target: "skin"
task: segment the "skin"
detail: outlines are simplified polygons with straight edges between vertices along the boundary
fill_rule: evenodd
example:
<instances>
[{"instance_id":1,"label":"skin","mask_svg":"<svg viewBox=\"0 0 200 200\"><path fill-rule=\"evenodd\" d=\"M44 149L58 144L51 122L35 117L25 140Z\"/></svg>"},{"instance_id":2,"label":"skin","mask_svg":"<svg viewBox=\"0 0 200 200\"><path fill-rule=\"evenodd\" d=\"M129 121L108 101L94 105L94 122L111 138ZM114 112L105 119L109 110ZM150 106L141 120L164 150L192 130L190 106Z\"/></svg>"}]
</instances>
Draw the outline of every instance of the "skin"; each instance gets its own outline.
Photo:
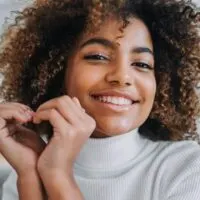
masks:
<instances>
[{"instance_id":1,"label":"skin","mask_svg":"<svg viewBox=\"0 0 200 200\"><path fill-rule=\"evenodd\" d=\"M79 100L81 104L85 109L87 113L95 119L97 126L91 137L108 137L125 133L140 126L148 117L153 104L156 90L156 83L153 69L149 69L145 66L141 67L138 63L144 63L149 65L154 69L154 58L152 54L148 52L131 52L137 47L144 47L153 52L153 47L150 34L145 24L140 19L130 19L130 25L124 29L122 34L119 29L122 23L112 18L111 19L101 26L101 29L93 34L85 34L80 41L77 48L72 55L67 67L66 74L65 87L68 95L72 97L76 96ZM116 89L130 92L139 102L126 111L122 112L115 112L102 106L91 98L89 94L97 92L108 90ZM110 45L107 45L101 42L93 42L86 44L90 39L100 38L109 41ZM93 57L92 59L83 58L88 55L101 55L101 59Z\"/></svg>"},{"instance_id":2,"label":"skin","mask_svg":"<svg viewBox=\"0 0 200 200\"><path fill-rule=\"evenodd\" d=\"M32 121L33 115L33 111L25 105L18 103L8 102L6 103L0 104L0 151L6 159L12 166L18 174L18 179L17 183L19 194L20 200L32 199L43 200L44 198L44 194L42 191L42 183L36 170L37 165L37 161L39 156L46 146L44 142L39 136L38 134L24 127L23 124ZM29 187L31 185L34 187Z\"/></svg>"},{"instance_id":3,"label":"skin","mask_svg":"<svg viewBox=\"0 0 200 200\"><path fill-rule=\"evenodd\" d=\"M71 199L82 200L83 197L73 177L73 164L84 143L91 137L107 137L121 134L138 127L145 121L149 114L152 107L156 89L156 85L153 67L154 63L153 55L149 52L153 52L153 47L150 35L146 27L143 22L137 19L130 19L130 25L124 29L123 35L118 31L121 23L114 18L110 18L101 28L99 31L91 35L86 33L79 42L77 47L69 60L64 83L67 95L52 99L46 102L39 107L36 112L31 111L27 106L17 103L8 102L4 104L0 104L0 151L14 168L18 174L18 189L20 200L33 199L41 200L45 198L43 193L42 186L43 185L47 194L49 199ZM89 95L92 92L98 92L107 89L117 89L130 92L139 102L126 111L122 111L118 112L100 107ZM53 136L46 146L37 133L24 128L23 124L30 122L38 124L44 121L49 121L53 128ZM86 41L99 37L104 37L109 45L104 45L97 43L90 44ZM101 60L94 58L86 59L85 55L91 53L101 53ZM135 47L142 47L148 49L148 52L136 52Z\"/></svg>"}]
</instances>

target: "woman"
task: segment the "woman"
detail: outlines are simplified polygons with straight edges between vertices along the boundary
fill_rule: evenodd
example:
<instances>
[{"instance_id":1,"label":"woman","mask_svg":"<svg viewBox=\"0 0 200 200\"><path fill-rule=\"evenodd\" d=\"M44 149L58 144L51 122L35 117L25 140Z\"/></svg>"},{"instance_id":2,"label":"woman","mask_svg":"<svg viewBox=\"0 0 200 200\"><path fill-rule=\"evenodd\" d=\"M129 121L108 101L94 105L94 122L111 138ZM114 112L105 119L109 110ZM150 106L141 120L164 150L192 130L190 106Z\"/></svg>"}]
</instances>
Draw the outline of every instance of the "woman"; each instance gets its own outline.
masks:
<instances>
[{"instance_id":1,"label":"woman","mask_svg":"<svg viewBox=\"0 0 200 200\"><path fill-rule=\"evenodd\" d=\"M1 92L6 102L0 105L0 150L15 170L5 185L3 198L8 199L6 191L10 186L11 181L17 179L17 186L13 190L16 196L8 197L14 199L25 199L89 199L158 200L162 199L171 200L200 199L200 149L195 141L182 141L188 137L193 138L197 137L195 121L199 113L199 103L195 88L199 80L200 65L199 50L199 14L189 2L181 1L144 0L124 1L86 1L52 0L24 10L16 20L16 24L10 27L4 35L4 47L0 56L1 70L5 77ZM40 133L48 135L48 142L47 146L40 137Z\"/></svg>"}]
</instances>

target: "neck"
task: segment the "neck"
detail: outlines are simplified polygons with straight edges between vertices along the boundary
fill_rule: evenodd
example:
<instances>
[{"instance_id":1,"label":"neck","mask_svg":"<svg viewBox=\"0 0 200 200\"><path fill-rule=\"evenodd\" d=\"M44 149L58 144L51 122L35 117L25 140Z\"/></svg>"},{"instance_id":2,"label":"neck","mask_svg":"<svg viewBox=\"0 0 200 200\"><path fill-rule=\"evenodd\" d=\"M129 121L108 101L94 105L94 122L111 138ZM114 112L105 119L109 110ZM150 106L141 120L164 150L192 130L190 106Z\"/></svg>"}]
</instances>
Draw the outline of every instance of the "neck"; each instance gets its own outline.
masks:
<instances>
[{"instance_id":1,"label":"neck","mask_svg":"<svg viewBox=\"0 0 200 200\"><path fill-rule=\"evenodd\" d=\"M100 169L102 170L107 169L105 170L111 169L111 170L117 167L119 167L127 163L131 160L136 156L138 155L138 154L144 146L145 140L141 138L138 132L138 129L134 129L129 132L119 135L115 135L112 137L94 139L96 138L89 138L84 145L81 150L79 155L77 157L76 164L82 167L83 168L87 168Z\"/></svg>"},{"instance_id":2,"label":"neck","mask_svg":"<svg viewBox=\"0 0 200 200\"><path fill-rule=\"evenodd\" d=\"M90 137L91 138L97 139L100 138L98 139L102 138L106 138L113 137L125 134L128 132L122 133L116 133L118 134L114 133L107 133L96 130L95 130ZM130 132L132 131L127 131ZM135 130L137 130L136 128Z\"/></svg>"}]
</instances>

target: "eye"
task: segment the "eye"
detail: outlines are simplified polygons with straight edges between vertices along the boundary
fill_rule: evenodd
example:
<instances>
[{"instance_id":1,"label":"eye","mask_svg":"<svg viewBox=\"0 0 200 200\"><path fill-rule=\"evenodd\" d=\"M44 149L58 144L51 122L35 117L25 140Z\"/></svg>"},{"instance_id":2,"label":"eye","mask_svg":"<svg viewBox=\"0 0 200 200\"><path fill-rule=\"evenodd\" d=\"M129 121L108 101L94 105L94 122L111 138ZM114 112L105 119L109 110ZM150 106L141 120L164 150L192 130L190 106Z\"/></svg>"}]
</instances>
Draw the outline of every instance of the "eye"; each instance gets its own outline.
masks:
<instances>
[{"instance_id":1,"label":"eye","mask_svg":"<svg viewBox=\"0 0 200 200\"><path fill-rule=\"evenodd\" d=\"M102 54L89 54L91 55L86 55L85 54L84 59L92 61L109 61L110 59L106 56Z\"/></svg>"},{"instance_id":2,"label":"eye","mask_svg":"<svg viewBox=\"0 0 200 200\"><path fill-rule=\"evenodd\" d=\"M144 71L153 70L155 70L153 69L155 68L150 65L146 63L142 62L135 62L131 64L131 66L135 66Z\"/></svg>"}]
</instances>

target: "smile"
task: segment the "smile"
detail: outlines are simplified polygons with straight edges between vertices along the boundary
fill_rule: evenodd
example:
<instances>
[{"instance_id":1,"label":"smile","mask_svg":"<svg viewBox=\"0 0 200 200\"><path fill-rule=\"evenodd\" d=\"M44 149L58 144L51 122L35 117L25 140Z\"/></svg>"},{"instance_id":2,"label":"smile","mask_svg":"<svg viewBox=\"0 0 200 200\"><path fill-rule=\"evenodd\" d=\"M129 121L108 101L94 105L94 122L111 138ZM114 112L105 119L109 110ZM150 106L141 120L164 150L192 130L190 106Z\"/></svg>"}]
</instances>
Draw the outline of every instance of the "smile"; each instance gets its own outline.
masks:
<instances>
[{"instance_id":1,"label":"smile","mask_svg":"<svg viewBox=\"0 0 200 200\"><path fill-rule=\"evenodd\" d=\"M113 96L94 96L92 97L101 102L114 104L115 105L130 105L134 102L131 100L126 98Z\"/></svg>"},{"instance_id":2,"label":"smile","mask_svg":"<svg viewBox=\"0 0 200 200\"><path fill-rule=\"evenodd\" d=\"M91 96L94 101L95 99L95 102L99 104L97 105L102 107L103 110L103 108L110 109L110 110L119 112L126 111L130 110L137 102L135 102L129 99L123 97L111 96L95 96L93 95Z\"/></svg>"}]
</instances>

